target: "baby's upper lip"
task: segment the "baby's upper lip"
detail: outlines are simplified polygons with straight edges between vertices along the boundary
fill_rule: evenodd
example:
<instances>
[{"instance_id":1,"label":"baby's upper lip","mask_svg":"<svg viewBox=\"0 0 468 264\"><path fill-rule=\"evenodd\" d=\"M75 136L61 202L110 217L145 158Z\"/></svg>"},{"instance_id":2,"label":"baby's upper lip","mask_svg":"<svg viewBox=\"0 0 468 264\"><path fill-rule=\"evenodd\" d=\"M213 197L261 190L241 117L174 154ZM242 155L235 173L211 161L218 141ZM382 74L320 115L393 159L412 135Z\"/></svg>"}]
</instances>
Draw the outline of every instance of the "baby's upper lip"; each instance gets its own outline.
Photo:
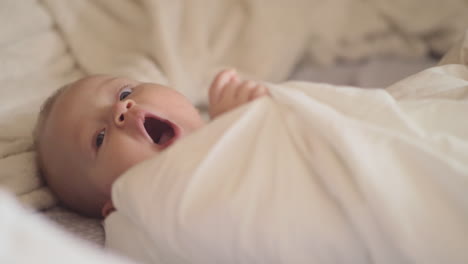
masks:
<instances>
[{"instance_id":1,"label":"baby's upper lip","mask_svg":"<svg viewBox=\"0 0 468 264\"><path fill-rule=\"evenodd\" d=\"M180 127L175 124L169 120L150 112L140 112L138 120L139 120L138 125L139 129L145 136L149 141L157 146L161 149L165 149L173 143L180 137L181 131Z\"/></svg>"}]
</instances>

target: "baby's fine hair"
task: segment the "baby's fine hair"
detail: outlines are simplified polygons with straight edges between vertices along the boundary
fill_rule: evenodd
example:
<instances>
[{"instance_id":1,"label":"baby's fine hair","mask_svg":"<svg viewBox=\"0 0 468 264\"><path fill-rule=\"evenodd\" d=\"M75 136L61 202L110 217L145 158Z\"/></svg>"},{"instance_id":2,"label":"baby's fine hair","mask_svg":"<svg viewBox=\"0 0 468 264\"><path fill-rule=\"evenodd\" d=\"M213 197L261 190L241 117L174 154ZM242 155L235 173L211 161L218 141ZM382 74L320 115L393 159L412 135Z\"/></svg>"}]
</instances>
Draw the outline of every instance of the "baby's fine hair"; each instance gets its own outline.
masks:
<instances>
[{"instance_id":1,"label":"baby's fine hair","mask_svg":"<svg viewBox=\"0 0 468 264\"><path fill-rule=\"evenodd\" d=\"M45 100L40 109L34 130L33 131L33 146L37 153L36 156L36 164L39 171L39 175L45 180L44 174L45 174L44 162L43 162L40 150L41 144L40 140L44 126L56 101L72 84L66 84L58 89L50 96Z\"/></svg>"}]
</instances>

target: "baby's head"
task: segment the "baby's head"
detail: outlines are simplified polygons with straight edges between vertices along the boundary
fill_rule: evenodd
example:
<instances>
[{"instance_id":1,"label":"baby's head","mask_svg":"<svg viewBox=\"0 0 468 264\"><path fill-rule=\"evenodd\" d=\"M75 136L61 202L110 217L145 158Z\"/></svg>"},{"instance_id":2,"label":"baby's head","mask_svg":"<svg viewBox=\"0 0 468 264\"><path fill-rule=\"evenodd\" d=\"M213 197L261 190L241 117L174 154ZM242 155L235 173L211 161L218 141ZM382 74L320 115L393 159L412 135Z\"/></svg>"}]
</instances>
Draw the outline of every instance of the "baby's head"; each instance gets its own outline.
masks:
<instances>
[{"instance_id":1,"label":"baby's head","mask_svg":"<svg viewBox=\"0 0 468 264\"><path fill-rule=\"evenodd\" d=\"M70 208L86 215L98 217L104 208L110 203L111 187L116 178L132 166L159 153L183 136L190 133L203 125L203 121L195 107L183 96L174 90L157 84L143 83L133 80L103 75L82 78L64 87L45 102L39 117L35 135L39 166L46 182L62 202Z\"/></svg>"}]
</instances>

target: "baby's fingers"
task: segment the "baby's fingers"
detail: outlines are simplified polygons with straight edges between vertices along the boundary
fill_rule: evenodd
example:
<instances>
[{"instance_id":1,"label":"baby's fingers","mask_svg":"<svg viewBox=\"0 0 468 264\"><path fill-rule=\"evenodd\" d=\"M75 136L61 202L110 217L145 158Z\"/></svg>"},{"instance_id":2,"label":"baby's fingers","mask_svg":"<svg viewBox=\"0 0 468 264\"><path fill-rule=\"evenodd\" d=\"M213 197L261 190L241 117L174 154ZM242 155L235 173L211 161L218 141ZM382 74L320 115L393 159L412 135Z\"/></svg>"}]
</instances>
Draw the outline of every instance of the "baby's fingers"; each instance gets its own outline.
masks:
<instances>
[{"instance_id":1,"label":"baby's fingers","mask_svg":"<svg viewBox=\"0 0 468 264\"><path fill-rule=\"evenodd\" d=\"M214 104L218 102L222 97L223 91L226 85L233 79L238 79L237 74L235 70L231 69L227 70L224 70L217 74L210 87L209 92L209 102L210 104Z\"/></svg>"},{"instance_id":2,"label":"baby's fingers","mask_svg":"<svg viewBox=\"0 0 468 264\"><path fill-rule=\"evenodd\" d=\"M249 80L247 81L243 81L236 91L237 92L236 97L240 104L241 103L245 103L249 101L250 101L251 94L253 93L255 88L258 84L254 81Z\"/></svg>"},{"instance_id":3,"label":"baby's fingers","mask_svg":"<svg viewBox=\"0 0 468 264\"><path fill-rule=\"evenodd\" d=\"M249 101L251 101L256 99L260 97L269 95L269 91L268 90L265 86L261 84L257 84L251 91L251 92L249 96Z\"/></svg>"}]
</instances>

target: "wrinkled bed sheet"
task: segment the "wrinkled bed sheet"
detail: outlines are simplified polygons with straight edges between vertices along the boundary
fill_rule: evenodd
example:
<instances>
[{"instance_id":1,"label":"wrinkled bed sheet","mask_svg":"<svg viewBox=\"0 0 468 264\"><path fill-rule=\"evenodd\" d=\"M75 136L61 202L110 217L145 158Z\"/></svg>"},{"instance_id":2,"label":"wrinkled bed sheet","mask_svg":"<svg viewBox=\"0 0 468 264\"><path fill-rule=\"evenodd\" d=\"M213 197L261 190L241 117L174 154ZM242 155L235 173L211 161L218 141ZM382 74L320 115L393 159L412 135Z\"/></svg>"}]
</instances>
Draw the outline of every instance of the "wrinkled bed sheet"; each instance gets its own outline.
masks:
<instances>
[{"instance_id":1,"label":"wrinkled bed sheet","mask_svg":"<svg viewBox=\"0 0 468 264\"><path fill-rule=\"evenodd\" d=\"M275 85L269 84L272 98L265 97L219 117L203 128L184 138L160 155L137 165L122 175L113 186L112 197L116 210L105 221L107 245L145 263L308 263L312 260L320 263L468 263L468 201L466 193L468 186L468 124L466 120L468 93L468 68L463 65L445 65L420 72L385 89L365 89L316 83L292 82Z\"/></svg>"},{"instance_id":2,"label":"wrinkled bed sheet","mask_svg":"<svg viewBox=\"0 0 468 264\"><path fill-rule=\"evenodd\" d=\"M63 263L78 264L86 263L89 264L130 264L135 262L133 262L102 250L102 248L71 235L65 232L49 221L45 220L43 215L27 210L18 203L12 194L0 190L0 233L0 242L1 248L0 263L36 263L59 264Z\"/></svg>"}]
</instances>

